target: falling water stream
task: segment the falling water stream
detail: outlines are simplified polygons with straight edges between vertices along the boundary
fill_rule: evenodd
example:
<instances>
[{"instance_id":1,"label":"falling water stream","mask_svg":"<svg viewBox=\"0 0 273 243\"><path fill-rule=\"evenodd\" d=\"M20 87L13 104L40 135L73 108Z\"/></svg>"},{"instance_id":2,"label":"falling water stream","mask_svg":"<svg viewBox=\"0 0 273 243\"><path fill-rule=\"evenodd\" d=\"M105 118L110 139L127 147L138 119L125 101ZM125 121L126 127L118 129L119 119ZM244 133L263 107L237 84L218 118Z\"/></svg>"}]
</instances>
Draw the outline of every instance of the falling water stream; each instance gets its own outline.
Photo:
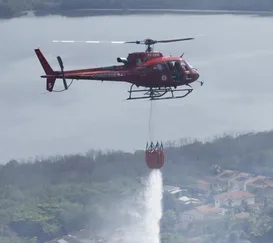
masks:
<instances>
[{"instance_id":1,"label":"falling water stream","mask_svg":"<svg viewBox=\"0 0 273 243\"><path fill-rule=\"evenodd\" d=\"M162 175L160 170L152 170L149 176L147 183L145 194L145 209L144 226L148 240L147 242L152 243L160 243L160 220L162 216L162 208L163 184Z\"/></svg>"},{"instance_id":2,"label":"falling water stream","mask_svg":"<svg viewBox=\"0 0 273 243\"><path fill-rule=\"evenodd\" d=\"M127 243L160 243L160 220L162 216L162 204L163 190L162 192L163 184L162 175L160 170L151 170L145 183L144 191L141 192L141 195L134 198L135 202L140 201L141 207L140 212L134 205L133 207L126 203L123 205L121 207L130 213L132 221L123 226L122 225L123 231L121 238L118 237L118 242ZM118 226L121 219L117 218L116 221ZM117 242L112 239L110 240L113 242ZM129 204L132 205L132 203Z\"/></svg>"}]
</instances>

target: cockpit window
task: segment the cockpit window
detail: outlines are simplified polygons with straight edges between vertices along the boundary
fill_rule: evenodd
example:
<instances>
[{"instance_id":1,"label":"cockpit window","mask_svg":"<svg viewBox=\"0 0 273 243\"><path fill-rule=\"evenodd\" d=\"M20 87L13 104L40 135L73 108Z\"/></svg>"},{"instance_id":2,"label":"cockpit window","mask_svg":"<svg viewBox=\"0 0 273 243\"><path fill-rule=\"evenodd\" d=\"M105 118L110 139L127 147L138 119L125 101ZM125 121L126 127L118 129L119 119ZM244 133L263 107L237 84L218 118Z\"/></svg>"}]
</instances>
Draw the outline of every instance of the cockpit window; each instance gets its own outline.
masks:
<instances>
[{"instance_id":1,"label":"cockpit window","mask_svg":"<svg viewBox=\"0 0 273 243\"><path fill-rule=\"evenodd\" d=\"M194 67L187 61L185 61L191 69L194 69Z\"/></svg>"},{"instance_id":2,"label":"cockpit window","mask_svg":"<svg viewBox=\"0 0 273 243\"><path fill-rule=\"evenodd\" d=\"M180 62L182 67L185 71L188 70L189 70L189 69L185 61L184 60Z\"/></svg>"},{"instance_id":3,"label":"cockpit window","mask_svg":"<svg viewBox=\"0 0 273 243\"><path fill-rule=\"evenodd\" d=\"M170 70L177 69L179 69L179 62L177 61L168 61L168 66Z\"/></svg>"},{"instance_id":4,"label":"cockpit window","mask_svg":"<svg viewBox=\"0 0 273 243\"><path fill-rule=\"evenodd\" d=\"M159 71L166 71L167 70L167 66L164 64L157 64L156 67Z\"/></svg>"}]
</instances>

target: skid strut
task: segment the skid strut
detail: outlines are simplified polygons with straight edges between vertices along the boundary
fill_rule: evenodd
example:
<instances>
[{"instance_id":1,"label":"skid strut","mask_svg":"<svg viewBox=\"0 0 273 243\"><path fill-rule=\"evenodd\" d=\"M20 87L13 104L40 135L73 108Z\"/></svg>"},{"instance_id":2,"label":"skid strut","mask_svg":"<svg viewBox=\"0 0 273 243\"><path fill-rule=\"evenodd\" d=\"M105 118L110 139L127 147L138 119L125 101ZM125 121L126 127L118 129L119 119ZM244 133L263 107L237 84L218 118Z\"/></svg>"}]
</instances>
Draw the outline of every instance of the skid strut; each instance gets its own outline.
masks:
<instances>
[{"instance_id":1,"label":"skid strut","mask_svg":"<svg viewBox=\"0 0 273 243\"><path fill-rule=\"evenodd\" d=\"M190 94L193 90L192 88L186 89L174 89L171 87L152 87L144 89L133 89L133 86L135 86L135 84L132 84L129 91L129 97L126 99L128 100L143 99L158 100L169 99L174 99L183 98ZM133 92L134 93L143 93L143 96L137 97L132 97ZM176 96L173 94L181 92L183 94ZM162 97L168 93L172 94L168 97Z\"/></svg>"}]
</instances>

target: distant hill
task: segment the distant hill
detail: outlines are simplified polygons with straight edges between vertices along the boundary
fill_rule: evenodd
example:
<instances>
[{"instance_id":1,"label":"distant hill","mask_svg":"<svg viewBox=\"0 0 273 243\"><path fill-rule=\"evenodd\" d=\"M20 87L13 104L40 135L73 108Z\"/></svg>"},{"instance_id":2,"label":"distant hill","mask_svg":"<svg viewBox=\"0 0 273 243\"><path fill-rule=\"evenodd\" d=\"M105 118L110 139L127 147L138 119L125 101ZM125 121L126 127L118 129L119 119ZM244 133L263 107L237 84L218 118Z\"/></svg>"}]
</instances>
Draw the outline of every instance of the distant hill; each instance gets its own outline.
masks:
<instances>
[{"instance_id":1,"label":"distant hill","mask_svg":"<svg viewBox=\"0 0 273 243\"><path fill-rule=\"evenodd\" d=\"M134 197L142 187L142 178L147 176L149 172L144 159L144 151L137 151L133 153L125 153L121 151L116 151L105 153L98 151L90 151L84 155L74 155L58 156L39 161L34 161L27 163L22 163L12 160L0 168L0 224L4 225L8 230L15 233L21 237L38 237L39 242L44 242L76 230L88 227L98 228L102 225L114 223L116 217L122 218L120 209L122 208L121 202L138 207ZM226 136L204 143L197 141L182 145L170 146L165 148L165 164L162 170L164 178L164 184L171 185L186 185L210 173L212 166L216 164L225 169L233 169L262 175L273 176L273 131L254 134L246 134L236 137ZM113 207L113 214L105 213ZM127 219L125 214L123 218L124 225ZM118 209L113 205L119 205Z\"/></svg>"},{"instance_id":2,"label":"distant hill","mask_svg":"<svg viewBox=\"0 0 273 243\"><path fill-rule=\"evenodd\" d=\"M255 0L251 1L243 0L229 0L231 1L223 0L193 0L189 1L185 0L172 0L168 1L162 0L140 0L136 1L130 0L102 0L98 1L90 0L50 0L27 0L23 1L17 0L12 1L2 0L0 3L0 17L9 17L18 16L23 11L33 10L42 11L49 13L62 14L66 11L73 11L79 9L148 9L188 9L211 10L240 10L263 11L273 11L273 2L270 0Z\"/></svg>"}]
</instances>

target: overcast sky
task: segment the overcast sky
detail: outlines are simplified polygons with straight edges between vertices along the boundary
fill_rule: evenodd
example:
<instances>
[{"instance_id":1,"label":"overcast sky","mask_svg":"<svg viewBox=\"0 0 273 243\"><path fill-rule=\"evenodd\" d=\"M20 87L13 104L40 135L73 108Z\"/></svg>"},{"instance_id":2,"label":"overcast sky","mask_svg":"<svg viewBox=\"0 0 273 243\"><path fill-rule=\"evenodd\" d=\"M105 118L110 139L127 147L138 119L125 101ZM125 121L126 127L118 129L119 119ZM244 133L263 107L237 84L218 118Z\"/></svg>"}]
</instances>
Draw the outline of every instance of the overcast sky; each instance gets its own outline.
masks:
<instances>
[{"instance_id":1,"label":"overcast sky","mask_svg":"<svg viewBox=\"0 0 273 243\"><path fill-rule=\"evenodd\" d=\"M123 84L88 81L76 81L67 92L45 94L45 81L39 77L44 73L33 49L39 46L54 69L58 68L56 56L61 55L66 69L79 68L115 64L117 56L126 57L128 52L145 50L143 46L132 45L86 44L53 44L53 39L100 40L134 40L148 38L173 38L197 35L197 39L186 43L158 44L155 48L165 54L180 55L185 52L184 57L200 71L200 80L206 81L203 87L195 85L196 89L191 95L184 99L155 102L153 113L153 138L165 141L187 137L208 137L225 132L236 131L264 130L271 129L273 123L272 102L273 81L272 77L273 57L273 45L272 18L244 16L178 16L163 15L155 16L68 18L55 17L14 19L0 22L1 43L0 66L1 75L0 104L1 115L0 120L0 162L4 163L13 158L27 158L39 155L48 155L83 152L91 148L132 150L144 148L148 135L148 122L150 105L148 101L126 101L129 85Z\"/></svg>"}]
</instances>

